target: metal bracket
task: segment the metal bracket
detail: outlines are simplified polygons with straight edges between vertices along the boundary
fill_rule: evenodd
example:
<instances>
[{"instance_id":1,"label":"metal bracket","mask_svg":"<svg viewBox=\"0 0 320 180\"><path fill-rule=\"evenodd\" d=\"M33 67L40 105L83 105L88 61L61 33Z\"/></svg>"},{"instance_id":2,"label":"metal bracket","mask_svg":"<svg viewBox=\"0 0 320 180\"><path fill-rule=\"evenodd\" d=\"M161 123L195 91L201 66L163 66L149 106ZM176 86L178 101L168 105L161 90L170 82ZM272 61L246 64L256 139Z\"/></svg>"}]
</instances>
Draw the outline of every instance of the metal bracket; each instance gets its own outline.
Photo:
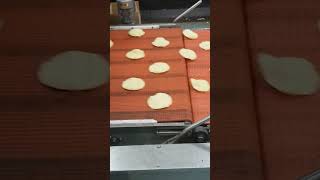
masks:
<instances>
[{"instance_id":1,"label":"metal bracket","mask_svg":"<svg viewBox=\"0 0 320 180\"><path fill-rule=\"evenodd\" d=\"M154 120L150 119L146 119L144 120L114 120L110 121L110 141L113 142L111 146L126 145L151 144L155 144L155 143L159 144L171 137L180 133L184 129L190 125L190 122L158 123Z\"/></svg>"},{"instance_id":2,"label":"metal bracket","mask_svg":"<svg viewBox=\"0 0 320 180\"><path fill-rule=\"evenodd\" d=\"M135 25L128 25L114 26L110 26L110 30L129 30L134 28L147 29L151 29L168 28L176 27L178 26L174 23L159 23L157 24L151 24Z\"/></svg>"}]
</instances>

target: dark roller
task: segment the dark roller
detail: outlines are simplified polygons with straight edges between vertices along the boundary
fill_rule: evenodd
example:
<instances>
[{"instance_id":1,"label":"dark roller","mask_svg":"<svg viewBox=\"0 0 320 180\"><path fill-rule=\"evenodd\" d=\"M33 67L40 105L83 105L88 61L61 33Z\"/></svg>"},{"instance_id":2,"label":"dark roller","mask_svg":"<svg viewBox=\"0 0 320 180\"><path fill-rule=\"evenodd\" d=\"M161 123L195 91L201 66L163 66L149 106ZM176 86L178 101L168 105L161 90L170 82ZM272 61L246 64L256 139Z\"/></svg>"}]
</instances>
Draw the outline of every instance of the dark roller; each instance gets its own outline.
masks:
<instances>
[{"instance_id":1,"label":"dark roller","mask_svg":"<svg viewBox=\"0 0 320 180\"><path fill-rule=\"evenodd\" d=\"M291 95L311 95L315 93L319 90L319 76L314 66L310 62L306 60L301 58L289 57L283 57L279 58L274 56L262 53L258 57L258 63L261 72L266 82L274 88L283 93Z\"/></svg>"},{"instance_id":2,"label":"dark roller","mask_svg":"<svg viewBox=\"0 0 320 180\"><path fill-rule=\"evenodd\" d=\"M56 89L63 90L70 90L74 91L81 90L88 90L96 88L106 83L108 79L108 64L104 57L100 55L92 53L77 51L68 51L59 54L51 58L46 62L40 65L38 73L38 77L41 83L45 85Z\"/></svg>"}]
</instances>

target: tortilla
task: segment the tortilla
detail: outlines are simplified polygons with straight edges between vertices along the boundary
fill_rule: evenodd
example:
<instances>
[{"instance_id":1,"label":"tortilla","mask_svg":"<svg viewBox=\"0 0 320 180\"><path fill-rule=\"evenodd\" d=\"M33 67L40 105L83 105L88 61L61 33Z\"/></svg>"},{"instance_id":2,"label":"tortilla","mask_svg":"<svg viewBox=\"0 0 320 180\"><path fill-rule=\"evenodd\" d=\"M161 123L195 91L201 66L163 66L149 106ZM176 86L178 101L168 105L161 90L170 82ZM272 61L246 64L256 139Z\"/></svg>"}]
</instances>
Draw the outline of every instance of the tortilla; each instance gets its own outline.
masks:
<instances>
[{"instance_id":1,"label":"tortilla","mask_svg":"<svg viewBox=\"0 0 320 180\"><path fill-rule=\"evenodd\" d=\"M112 48L114 44L112 40L110 40L110 48Z\"/></svg>"},{"instance_id":2,"label":"tortilla","mask_svg":"<svg viewBox=\"0 0 320 180\"><path fill-rule=\"evenodd\" d=\"M170 70L170 66L166 63L162 62L156 62L149 66L149 72L153 73L158 74L166 72Z\"/></svg>"},{"instance_id":3,"label":"tortilla","mask_svg":"<svg viewBox=\"0 0 320 180\"><path fill-rule=\"evenodd\" d=\"M154 95L149 97L147 103L150 108L156 110L167 108L171 106L173 102L173 101L170 95L169 95L165 93L157 93Z\"/></svg>"},{"instance_id":4,"label":"tortilla","mask_svg":"<svg viewBox=\"0 0 320 180\"><path fill-rule=\"evenodd\" d=\"M157 37L152 43L154 46L159 47L166 47L171 43L169 41L162 37Z\"/></svg>"},{"instance_id":5,"label":"tortilla","mask_svg":"<svg viewBox=\"0 0 320 180\"><path fill-rule=\"evenodd\" d=\"M186 59L192 60L196 60L197 58L197 57L196 53L192 50L183 48L184 49L180 49L179 52L179 54Z\"/></svg>"},{"instance_id":6,"label":"tortilla","mask_svg":"<svg viewBox=\"0 0 320 180\"><path fill-rule=\"evenodd\" d=\"M194 79L192 78L190 79L192 87L196 90L200 92L206 92L210 91L210 83L209 85L208 81L200 79Z\"/></svg>"},{"instance_id":7,"label":"tortilla","mask_svg":"<svg viewBox=\"0 0 320 180\"><path fill-rule=\"evenodd\" d=\"M92 53L77 51L66 51L55 56L51 58L46 62L40 65L38 72L38 78L42 84L56 89L65 90L87 90L96 88L106 83L108 79L108 66L107 62L104 57L100 55Z\"/></svg>"},{"instance_id":8,"label":"tortilla","mask_svg":"<svg viewBox=\"0 0 320 180\"><path fill-rule=\"evenodd\" d=\"M136 29L131 29L128 33L130 36L135 37L141 37L146 33L142 30L144 29L134 28Z\"/></svg>"},{"instance_id":9,"label":"tortilla","mask_svg":"<svg viewBox=\"0 0 320 180\"><path fill-rule=\"evenodd\" d=\"M307 60L302 58L290 57L275 57L268 54L262 53L258 55L258 63L259 67L264 79L270 86L283 93L291 95L310 95L316 93L319 89L320 85L319 76L314 66Z\"/></svg>"},{"instance_id":10,"label":"tortilla","mask_svg":"<svg viewBox=\"0 0 320 180\"><path fill-rule=\"evenodd\" d=\"M200 48L207 51L210 50L210 41L204 41L200 43L199 46Z\"/></svg>"},{"instance_id":11,"label":"tortilla","mask_svg":"<svg viewBox=\"0 0 320 180\"><path fill-rule=\"evenodd\" d=\"M144 88L145 87L145 83L142 79L133 77L128 79L127 78L124 82L123 80L122 87L123 88L127 90L135 91L136 90L140 90Z\"/></svg>"},{"instance_id":12,"label":"tortilla","mask_svg":"<svg viewBox=\"0 0 320 180\"><path fill-rule=\"evenodd\" d=\"M132 50L126 53L126 57L130 59L135 60L141 59L145 57L145 54L143 50L137 49L133 49L135 50Z\"/></svg>"},{"instance_id":13,"label":"tortilla","mask_svg":"<svg viewBox=\"0 0 320 180\"><path fill-rule=\"evenodd\" d=\"M198 38L198 34L193 31L189 29L185 29L184 31L183 29L183 35L189 39L192 39L193 40Z\"/></svg>"}]
</instances>

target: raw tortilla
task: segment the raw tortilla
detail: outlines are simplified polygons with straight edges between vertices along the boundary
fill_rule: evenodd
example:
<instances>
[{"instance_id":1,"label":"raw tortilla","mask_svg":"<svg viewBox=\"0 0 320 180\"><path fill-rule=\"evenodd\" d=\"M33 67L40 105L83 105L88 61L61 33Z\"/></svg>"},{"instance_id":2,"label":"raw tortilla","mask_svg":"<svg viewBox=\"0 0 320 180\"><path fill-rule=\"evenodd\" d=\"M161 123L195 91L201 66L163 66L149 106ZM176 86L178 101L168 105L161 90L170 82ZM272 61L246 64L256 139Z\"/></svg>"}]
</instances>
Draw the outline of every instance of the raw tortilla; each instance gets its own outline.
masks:
<instances>
[{"instance_id":1,"label":"raw tortilla","mask_svg":"<svg viewBox=\"0 0 320 180\"><path fill-rule=\"evenodd\" d=\"M152 109L156 109L155 110L159 109L163 109L168 107L171 106L173 101L172 100L171 96L165 93L157 93L154 95L149 97L147 101L148 106Z\"/></svg>"},{"instance_id":2,"label":"raw tortilla","mask_svg":"<svg viewBox=\"0 0 320 180\"><path fill-rule=\"evenodd\" d=\"M114 41L110 40L110 49L112 47L114 43L112 42Z\"/></svg>"},{"instance_id":3,"label":"raw tortilla","mask_svg":"<svg viewBox=\"0 0 320 180\"><path fill-rule=\"evenodd\" d=\"M136 37L140 37L144 35L146 33L141 29L132 29L127 33L131 36Z\"/></svg>"},{"instance_id":4,"label":"raw tortilla","mask_svg":"<svg viewBox=\"0 0 320 180\"><path fill-rule=\"evenodd\" d=\"M200 49L201 47L202 49L208 51L206 50L210 50L210 41L204 41L200 43L199 45Z\"/></svg>"},{"instance_id":5,"label":"raw tortilla","mask_svg":"<svg viewBox=\"0 0 320 180\"><path fill-rule=\"evenodd\" d=\"M167 63L162 62L158 62L156 63L155 63L149 66L149 72L159 74L159 73L163 73L169 71L170 67Z\"/></svg>"},{"instance_id":6,"label":"raw tortilla","mask_svg":"<svg viewBox=\"0 0 320 180\"><path fill-rule=\"evenodd\" d=\"M197 39L198 38L198 34L193 31L189 29L185 29L183 32L183 35L188 38L191 39Z\"/></svg>"},{"instance_id":7,"label":"raw tortilla","mask_svg":"<svg viewBox=\"0 0 320 180\"><path fill-rule=\"evenodd\" d=\"M154 46L159 47L165 47L169 45L171 43L169 41L162 37L157 37L152 43Z\"/></svg>"},{"instance_id":8,"label":"raw tortilla","mask_svg":"<svg viewBox=\"0 0 320 180\"><path fill-rule=\"evenodd\" d=\"M77 51L68 51L58 54L51 58L46 62L40 65L38 72L38 77L41 83L45 85L56 89L65 90L87 90L96 88L106 83L108 79L108 66L107 62L103 56L97 54L85 52Z\"/></svg>"},{"instance_id":9,"label":"raw tortilla","mask_svg":"<svg viewBox=\"0 0 320 180\"><path fill-rule=\"evenodd\" d=\"M193 88L198 91L201 92L208 92L210 90L210 86L208 82L209 81L204 80L196 79L191 78L190 80Z\"/></svg>"},{"instance_id":10,"label":"raw tortilla","mask_svg":"<svg viewBox=\"0 0 320 180\"><path fill-rule=\"evenodd\" d=\"M129 51L126 55L127 58L135 60L144 58L145 56L145 54L143 50L138 49L134 49L134 50Z\"/></svg>"},{"instance_id":11,"label":"raw tortilla","mask_svg":"<svg viewBox=\"0 0 320 180\"><path fill-rule=\"evenodd\" d=\"M183 48L184 49L180 49L179 52L181 56L187 59L194 60L198 59L197 58L197 57L196 53L192 50Z\"/></svg>"},{"instance_id":12,"label":"raw tortilla","mask_svg":"<svg viewBox=\"0 0 320 180\"><path fill-rule=\"evenodd\" d=\"M261 72L264 79L270 86L283 93L291 95L311 95L317 93L320 88L320 81L318 73L314 65L306 59L302 58L292 57L276 57L272 55L264 53L260 53L258 56L258 64Z\"/></svg>"},{"instance_id":13,"label":"raw tortilla","mask_svg":"<svg viewBox=\"0 0 320 180\"><path fill-rule=\"evenodd\" d=\"M127 90L140 90L144 88L145 84L145 83L142 79L133 77L128 79L124 81L123 80L122 87L123 88Z\"/></svg>"}]
</instances>

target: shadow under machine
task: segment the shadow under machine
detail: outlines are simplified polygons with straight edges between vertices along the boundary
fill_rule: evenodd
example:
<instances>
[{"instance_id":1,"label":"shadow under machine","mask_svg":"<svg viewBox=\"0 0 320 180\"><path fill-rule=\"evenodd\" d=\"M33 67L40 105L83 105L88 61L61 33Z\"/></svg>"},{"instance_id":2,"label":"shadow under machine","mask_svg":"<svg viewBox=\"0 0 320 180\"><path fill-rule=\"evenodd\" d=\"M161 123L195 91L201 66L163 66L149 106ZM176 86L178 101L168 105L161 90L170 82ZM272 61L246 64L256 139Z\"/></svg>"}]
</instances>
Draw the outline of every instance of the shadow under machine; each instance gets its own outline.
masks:
<instances>
[{"instance_id":1,"label":"shadow under machine","mask_svg":"<svg viewBox=\"0 0 320 180\"><path fill-rule=\"evenodd\" d=\"M114 43L110 50L110 172L112 180L118 180L137 179L141 180L150 179L156 180L161 179L171 180L182 179L187 180L191 179L210 180L210 92L200 92L195 90L190 83L190 79L203 79L210 82L210 51L201 49L198 44L205 41L210 41L210 9L209 1L187 1L177 0L173 1L149 0L138 1L124 0L119 0L110 3L110 40ZM172 104L167 108L156 110L149 108L147 102L149 97L157 93L168 93L172 99ZM123 81L132 77L142 78L145 83L144 88L138 91L128 91L122 88ZM170 65L170 69L167 73L157 74L149 73L149 65L158 62L164 62ZM134 49L142 49L145 54L144 58L139 60L130 60L126 57L126 53ZM191 49L198 55L195 61L184 59L178 52L182 49ZM151 44L157 37L163 37L171 43L165 48L156 47ZM128 31L136 28L141 29L146 33L138 38L129 36ZM197 39L188 39L182 33L184 29L190 29L198 35Z\"/></svg>"}]
</instances>

